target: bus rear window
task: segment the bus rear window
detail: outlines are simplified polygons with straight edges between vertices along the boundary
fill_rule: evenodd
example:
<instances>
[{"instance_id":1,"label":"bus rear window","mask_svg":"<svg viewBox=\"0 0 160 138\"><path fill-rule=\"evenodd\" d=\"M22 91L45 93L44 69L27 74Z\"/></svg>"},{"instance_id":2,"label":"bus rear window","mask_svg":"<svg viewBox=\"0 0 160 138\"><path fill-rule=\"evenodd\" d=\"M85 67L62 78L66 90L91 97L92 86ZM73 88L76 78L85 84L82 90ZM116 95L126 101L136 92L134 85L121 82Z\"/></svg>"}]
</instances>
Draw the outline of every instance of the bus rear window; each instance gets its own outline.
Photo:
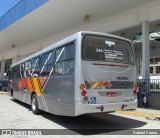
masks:
<instances>
[{"instance_id":1,"label":"bus rear window","mask_svg":"<svg viewBox=\"0 0 160 138\"><path fill-rule=\"evenodd\" d=\"M131 45L129 42L122 40L114 38L105 37L103 36L85 35L83 39L82 46L82 58L83 60L92 61L97 61L108 62L117 63L130 64L134 64L134 57Z\"/></svg>"}]
</instances>

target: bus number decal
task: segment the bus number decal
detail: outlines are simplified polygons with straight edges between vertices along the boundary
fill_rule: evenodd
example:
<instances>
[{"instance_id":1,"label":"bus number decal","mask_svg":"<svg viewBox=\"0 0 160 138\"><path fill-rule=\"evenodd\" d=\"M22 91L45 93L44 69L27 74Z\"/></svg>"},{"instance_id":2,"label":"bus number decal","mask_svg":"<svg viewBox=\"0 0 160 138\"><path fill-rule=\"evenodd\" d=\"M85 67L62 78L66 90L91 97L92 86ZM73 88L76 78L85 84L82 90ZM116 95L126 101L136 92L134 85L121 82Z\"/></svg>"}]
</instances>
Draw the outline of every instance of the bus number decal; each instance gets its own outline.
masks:
<instances>
[{"instance_id":1,"label":"bus number decal","mask_svg":"<svg viewBox=\"0 0 160 138\"><path fill-rule=\"evenodd\" d=\"M117 80L128 80L128 77L121 76L117 76L116 79Z\"/></svg>"},{"instance_id":2,"label":"bus number decal","mask_svg":"<svg viewBox=\"0 0 160 138\"><path fill-rule=\"evenodd\" d=\"M91 99L90 103L92 104L96 104L96 97L91 97Z\"/></svg>"}]
</instances>

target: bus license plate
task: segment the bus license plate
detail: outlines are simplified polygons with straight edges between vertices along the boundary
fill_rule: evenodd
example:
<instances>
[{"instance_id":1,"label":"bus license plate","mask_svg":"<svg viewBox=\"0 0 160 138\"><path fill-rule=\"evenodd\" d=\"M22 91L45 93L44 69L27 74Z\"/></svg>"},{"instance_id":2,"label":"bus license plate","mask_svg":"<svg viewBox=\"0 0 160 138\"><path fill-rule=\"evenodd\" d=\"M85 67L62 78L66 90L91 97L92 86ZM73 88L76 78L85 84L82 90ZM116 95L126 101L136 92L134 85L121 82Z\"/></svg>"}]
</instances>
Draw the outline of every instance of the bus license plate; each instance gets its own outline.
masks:
<instances>
[{"instance_id":1,"label":"bus license plate","mask_svg":"<svg viewBox=\"0 0 160 138\"><path fill-rule=\"evenodd\" d=\"M107 92L107 97L116 97L117 96L117 92Z\"/></svg>"}]
</instances>

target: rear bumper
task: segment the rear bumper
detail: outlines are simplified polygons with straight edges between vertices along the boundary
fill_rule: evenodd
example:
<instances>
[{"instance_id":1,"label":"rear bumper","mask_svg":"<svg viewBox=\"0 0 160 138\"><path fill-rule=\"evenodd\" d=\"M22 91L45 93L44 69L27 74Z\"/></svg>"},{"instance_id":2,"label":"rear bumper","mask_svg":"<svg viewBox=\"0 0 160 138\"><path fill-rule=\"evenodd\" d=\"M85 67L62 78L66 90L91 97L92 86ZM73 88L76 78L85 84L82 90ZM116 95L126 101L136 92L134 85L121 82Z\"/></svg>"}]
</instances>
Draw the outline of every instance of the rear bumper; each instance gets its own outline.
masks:
<instances>
[{"instance_id":1,"label":"rear bumper","mask_svg":"<svg viewBox=\"0 0 160 138\"><path fill-rule=\"evenodd\" d=\"M81 102L76 102L75 105L75 116L81 115L82 114L93 113L106 112L110 112L118 110L122 110L135 109L137 108L137 98L135 101L131 102L114 103L100 104L84 104Z\"/></svg>"}]
</instances>

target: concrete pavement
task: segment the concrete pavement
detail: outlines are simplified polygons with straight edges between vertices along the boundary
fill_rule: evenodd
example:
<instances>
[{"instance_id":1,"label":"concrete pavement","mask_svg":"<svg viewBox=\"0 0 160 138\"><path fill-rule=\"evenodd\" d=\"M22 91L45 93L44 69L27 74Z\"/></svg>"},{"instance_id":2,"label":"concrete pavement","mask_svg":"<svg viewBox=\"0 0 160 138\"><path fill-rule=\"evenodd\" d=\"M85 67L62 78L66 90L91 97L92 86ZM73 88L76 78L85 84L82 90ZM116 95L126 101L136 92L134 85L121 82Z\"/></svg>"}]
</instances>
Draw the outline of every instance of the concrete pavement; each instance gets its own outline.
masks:
<instances>
[{"instance_id":1,"label":"concrete pavement","mask_svg":"<svg viewBox=\"0 0 160 138\"><path fill-rule=\"evenodd\" d=\"M118 137L112 135L116 134L115 135L123 133L123 129L159 129L160 127L160 121L154 120L149 120L144 117L140 116L136 116L127 114L117 113L119 112L109 114L105 113L97 114L84 115L76 117L72 117L58 116L46 113L45 112L40 115L34 115L30 109L30 106L20 102L13 102L9 96L3 94L2 96L0 93L0 128L3 129L61 129L69 129L71 132L71 134L85 135L89 135L86 137L98 137L95 135L102 135L113 134L108 136L111 137ZM153 115L160 114L158 113L160 112L155 110L151 111L148 109L136 109L138 110L132 112L146 113L155 114ZM104 131L98 132L94 131L89 133L84 132L83 129L98 129L103 130L104 128ZM68 137L79 137L74 135L73 136L69 135ZM74 129L79 129L77 130L72 130ZM128 138L128 136L125 137ZM110 130L109 132L107 131ZM63 138L65 137L64 135ZM150 136L145 136L148 137Z\"/></svg>"},{"instance_id":2,"label":"concrete pavement","mask_svg":"<svg viewBox=\"0 0 160 138\"><path fill-rule=\"evenodd\" d=\"M138 108L135 110L121 111L116 111L116 113L130 115L135 116L144 117L148 119L155 120L160 120L160 110L148 109L150 108L146 109L142 108Z\"/></svg>"}]
</instances>

